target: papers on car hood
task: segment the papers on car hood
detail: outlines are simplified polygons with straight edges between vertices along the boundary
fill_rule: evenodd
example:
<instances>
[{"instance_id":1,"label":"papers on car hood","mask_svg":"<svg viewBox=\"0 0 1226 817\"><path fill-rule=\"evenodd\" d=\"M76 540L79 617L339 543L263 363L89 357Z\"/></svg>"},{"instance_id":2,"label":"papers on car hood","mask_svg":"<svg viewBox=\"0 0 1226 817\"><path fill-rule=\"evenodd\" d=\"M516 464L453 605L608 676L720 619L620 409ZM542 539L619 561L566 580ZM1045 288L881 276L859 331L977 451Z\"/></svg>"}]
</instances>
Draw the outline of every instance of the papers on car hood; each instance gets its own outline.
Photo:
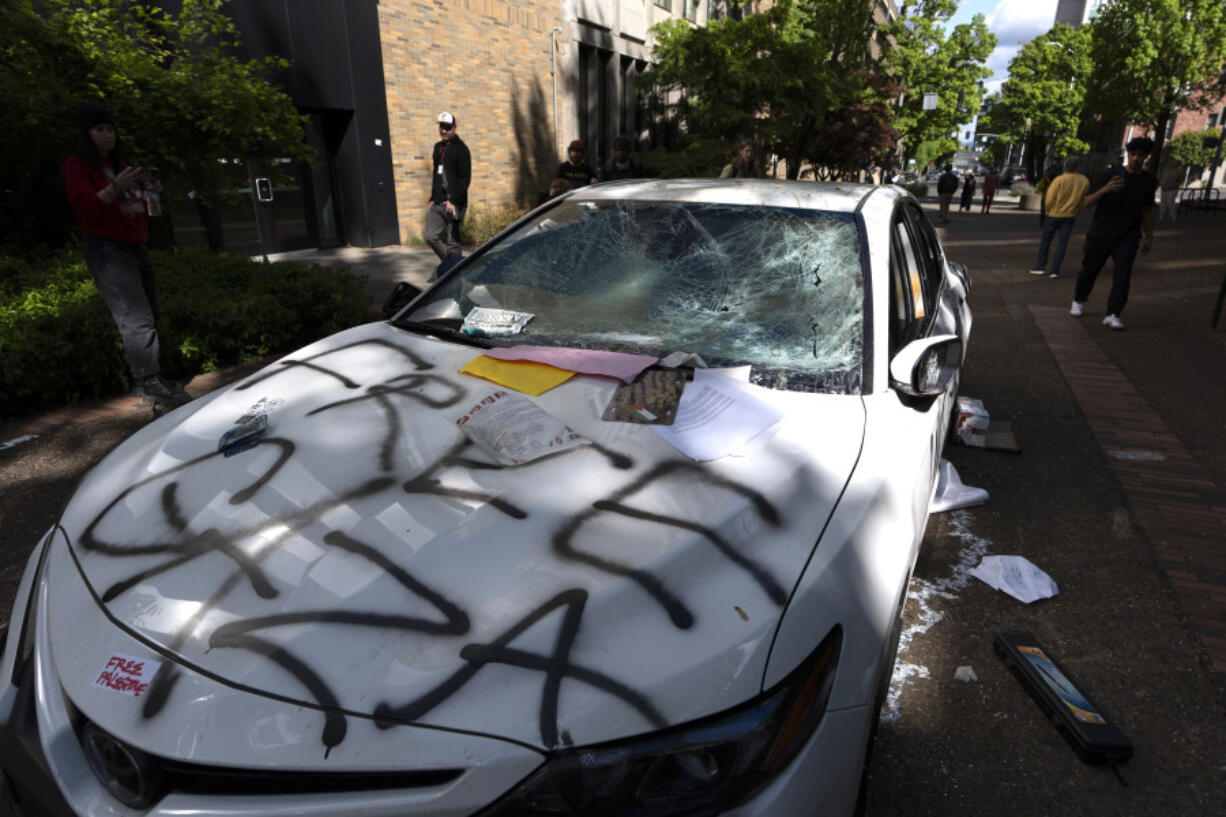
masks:
<instances>
[{"instance_id":1,"label":"papers on car hood","mask_svg":"<svg viewBox=\"0 0 1226 817\"><path fill-rule=\"evenodd\" d=\"M697 369L692 383L687 386L681 397L675 420L671 426L652 425L656 433L687 456L698 461L713 461L732 454L779 423L783 416L778 409L757 397L747 385L718 373Z\"/></svg>"}]
</instances>

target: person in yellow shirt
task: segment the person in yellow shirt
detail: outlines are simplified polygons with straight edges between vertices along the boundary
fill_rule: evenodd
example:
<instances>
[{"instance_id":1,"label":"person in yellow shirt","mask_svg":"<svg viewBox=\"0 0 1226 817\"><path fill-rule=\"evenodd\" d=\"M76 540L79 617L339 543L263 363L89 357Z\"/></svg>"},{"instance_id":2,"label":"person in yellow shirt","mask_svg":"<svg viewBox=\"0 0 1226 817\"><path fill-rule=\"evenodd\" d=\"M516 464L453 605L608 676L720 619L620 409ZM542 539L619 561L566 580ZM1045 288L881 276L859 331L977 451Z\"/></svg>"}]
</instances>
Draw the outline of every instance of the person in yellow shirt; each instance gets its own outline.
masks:
<instances>
[{"instance_id":1,"label":"person in yellow shirt","mask_svg":"<svg viewBox=\"0 0 1226 817\"><path fill-rule=\"evenodd\" d=\"M1033 275L1048 275L1047 268L1049 252L1053 237L1059 236L1050 274L1051 279L1058 277L1072 229L1077 215L1085 205L1085 195L1090 183L1088 178L1079 172L1081 160L1077 157L1068 157L1063 164L1063 172L1048 184L1044 196L1046 215L1036 263L1030 271Z\"/></svg>"}]
</instances>

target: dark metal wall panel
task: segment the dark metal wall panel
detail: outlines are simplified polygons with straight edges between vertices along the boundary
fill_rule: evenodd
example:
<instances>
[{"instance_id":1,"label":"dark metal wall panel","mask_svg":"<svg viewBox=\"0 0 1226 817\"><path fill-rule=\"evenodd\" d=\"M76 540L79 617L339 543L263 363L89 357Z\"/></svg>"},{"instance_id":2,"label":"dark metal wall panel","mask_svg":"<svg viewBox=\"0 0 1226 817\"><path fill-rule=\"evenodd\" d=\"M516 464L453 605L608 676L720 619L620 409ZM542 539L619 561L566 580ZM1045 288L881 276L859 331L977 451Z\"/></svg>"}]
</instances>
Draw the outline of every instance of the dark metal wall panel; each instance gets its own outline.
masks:
<instances>
[{"instance_id":1,"label":"dark metal wall panel","mask_svg":"<svg viewBox=\"0 0 1226 817\"><path fill-rule=\"evenodd\" d=\"M278 78L298 107L306 111L352 111L344 136L332 142L334 176L348 244L359 246L380 246L399 242L379 27L377 0L244 0L227 5L228 12L241 28L243 44L239 55L252 59L275 54L289 58L294 64Z\"/></svg>"},{"instance_id":2,"label":"dark metal wall panel","mask_svg":"<svg viewBox=\"0 0 1226 817\"><path fill-rule=\"evenodd\" d=\"M381 246L400 242L395 192L394 171L391 150L377 0L345 0L351 55L350 65L356 136L362 161L363 198L366 210L365 219L368 240L365 246ZM330 0L315 0L328 5Z\"/></svg>"}]
</instances>

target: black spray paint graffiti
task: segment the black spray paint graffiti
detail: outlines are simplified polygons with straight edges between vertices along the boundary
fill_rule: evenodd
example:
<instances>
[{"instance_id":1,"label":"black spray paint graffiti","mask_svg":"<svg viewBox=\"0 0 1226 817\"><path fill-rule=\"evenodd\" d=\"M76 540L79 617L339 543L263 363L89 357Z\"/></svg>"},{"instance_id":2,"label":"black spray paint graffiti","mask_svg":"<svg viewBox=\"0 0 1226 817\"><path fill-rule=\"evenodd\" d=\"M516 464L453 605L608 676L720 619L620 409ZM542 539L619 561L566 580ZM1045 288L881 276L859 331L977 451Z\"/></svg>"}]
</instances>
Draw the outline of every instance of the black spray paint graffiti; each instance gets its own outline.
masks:
<instances>
[{"instance_id":1,"label":"black spray paint graffiti","mask_svg":"<svg viewBox=\"0 0 1226 817\"><path fill-rule=\"evenodd\" d=\"M365 394L314 408L307 418L370 404L383 413L387 427L378 468L386 476L374 477L334 496L240 529L193 531L179 497L179 479L222 453L212 451L130 485L109 503L81 534L82 549L114 558L165 554L167 559L113 583L99 595L104 604L143 582L208 555L221 555L235 564L233 569L163 646L178 653L212 611L239 587L248 586L260 599L275 599L279 591L263 570L262 563L292 537L318 524L329 511L395 488L395 449L404 432L396 403L407 400L413 410L441 410L456 404L467 394L462 386L436 373L422 374L432 366L411 351L378 339L351 344L296 361L282 361L282 368L253 377L235 388L243 391L293 368L305 368L334 379L349 389L362 388L346 372L316 364L320 358L363 346L387 347L416 369L367 388ZM457 652L464 665L432 690L405 704L380 703L373 712L349 709L309 661L278 644L267 632L291 625L355 626L414 632L437 638L459 638L470 632L469 616L440 592L429 587L376 548L333 529L322 538L325 544L366 560L440 613L437 619L398 615L389 611L315 610L284 612L225 623L209 634L209 648L246 650L263 657L296 679L325 717L322 739L325 755L347 735L347 716L374 718L380 727L414 723L462 689L481 670L494 664L543 674L538 720L542 744L550 748L571 743L559 724L558 703L563 679L582 683L624 702L656 729L668 723L646 696L602 672L572 663L570 656L579 636L588 595L581 587L564 591L539 605L489 643L467 642ZM767 570L706 525L634 508L631 499L668 478L701 481L746 497L760 519L773 526L781 524L776 510L758 492L719 477L688 461L670 461L659 465L562 522L551 540L556 556L634 581L662 606L676 628L690 629L695 618L678 591L650 572L577 546L585 526L602 515L610 514L699 533L727 559L751 576L773 602L782 606L787 593ZM488 504L514 521L525 519L528 511L501 496L448 486L447 471L504 470L502 466L477 458L471 442L462 437L430 464L399 484L406 495L429 495ZM97 533L110 513L138 490L159 490L160 508L170 534L165 540L133 545L104 541ZM278 449L278 455L266 469L229 498L232 506L252 501L294 455L294 441L274 436L233 458L240 464L267 445ZM164 709L181 675L175 664L164 661L147 694L141 714L151 719ZM515 640L547 618L561 616L552 653L537 654L514 648ZM591 444L614 470L631 470L635 463L624 454ZM273 526L280 532L254 550L240 548L241 542ZM224 683L237 685L196 666L195 670ZM304 703L296 697L273 695L281 700ZM531 464L516 466L516 472L530 472Z\"/></svg>"},{"instance_id":2,"label":"black spray paint graffiti","mask_svg":"<svg viewBox=\"0 0 1226 817\"><path fill-rule=\"evenodd\" d=\"M422 717L458 691L486 665L500 664L544 673L539 716L540 731L543 744L550 748L571 743L569 735L558 731L558 701L562 680L567 677L583 682L627 703L656 728L667 726L667 722L646 697L603 673L570 663L570 652L577 638L588 595L584 589L576 588L558 594L529 613L488 644L470 643L461 648L460 656L467 664L441 684L413 701L398 707L384 703L377 706L374 713L377 725L386 728L402 723L411 723ZM551 655L541 655L514 649L511 645L519 636L558 608L565 611Z\"/></svg>"},{"instance_id":3,"label":"black spray paint graffiti","mask_svg":"<svg viewBox=\"0 0 1226 817\"><path fill-rule=\"evenodd\" d=\"M670 461L658 465L641 478L611 495L608 499L595 502L591 510L578 514L566 522L554 536L552 542L555 552L562 558L584 563L602 571L626 577L636 582L665 608L674 625L682 629L689 629L694 623L692 611L656 577L649 572L623 564L605 556L579 550L574 543L583 526L603 513L613 513L657 524L682 528L702 534L724 555L752 576L775 603L781 606L786 600L786 592L766 570L733 548L716 531L697 523L638 510L625 504L625 500L658 482L675 475L720 486L746 497L763 520L772 525L779 525L779 514L758 492L723 479L688 461Z\"/></svg>"},{"instance_id":4,"label":"black spray paint graffiti","mask_svg":"<svg viewBox=\"0 0 1226 817\"><path fill-rule=\"evenodd\" d=\"M399 415L391 399L392 396L401 396L436 409L446 408L455 405L461 401L466 392L453 382L437 375L429 374L409 374L398 376L384 383L371 386L365 395L335 402L312 410L307 416L311 416L330 410L372 399L382 409L388 426L381 452L381 468L386 472L392 471L395 443L402 433ZM428 384L439 384L449 393L446 397L438 398L419 391Z\"/></svg>"}]
</instances>

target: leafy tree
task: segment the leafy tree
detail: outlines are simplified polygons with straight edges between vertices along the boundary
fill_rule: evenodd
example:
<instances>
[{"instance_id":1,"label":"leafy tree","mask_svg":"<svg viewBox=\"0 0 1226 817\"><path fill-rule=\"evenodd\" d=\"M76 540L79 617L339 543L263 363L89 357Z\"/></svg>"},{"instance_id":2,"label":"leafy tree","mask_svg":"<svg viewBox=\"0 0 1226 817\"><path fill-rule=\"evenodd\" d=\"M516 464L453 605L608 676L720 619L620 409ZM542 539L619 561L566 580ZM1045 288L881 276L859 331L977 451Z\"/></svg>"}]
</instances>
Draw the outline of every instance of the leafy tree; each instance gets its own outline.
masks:
<instances>
[{"instance_id":1,"label":"leafy tree","mask_svg":"<svg viewBox=\"0 0 1226 817\"><path fill-rule=\"evenodd\" d=\"M958 144L955 140L948 137L940 137L922 142L915 148L914 155L918 166L922 168L932 166L940 166L952 159L958 148Z\"/></svg>"},{"instance_id":2,"label":"leafy tree","mask_svg":"<svg viewBox=\"0 0 1226 817\"><path fill-rule=\"evenodd\" d=\"M1009 64L1009 79L1003 83L998 103L993 106L997 121L1006 128L996 131L1013 143L1024 142L1032 173L1036 179L1052 154L1059 156L1088 151L1089 145L1077 137L1085 101L1085 84L1092 69L1089 27L1077 29L1059 23L1048 32L1026 43Z\"/></svg>"},{"instance_id":3,"label":"leafy tree","mask_svg":"<svg viewBox=\"0 0 1226 817\"><path fill-rule=\"evenodd\" d=\"M1220 0L1105 0L1091 29L1091 53L1095 66L1090 82L1087 102L1096 113L1145 125L1156 134L1156 147L1150 162L1156 167L1170 119L1178 109L1204 110L1226 92L1226 5Z\"/></svg>"},{"instance_id":4,"label":"leafy tree","mask_svg":"<svg viewBox=\"0 0 1226 817\"><path fill-rule=\"evenodd\" d=\"M655 26L654 66L644 78L657 95L673 101L669 109L688 134L702 140L723 140L730 145L738 137L749 136L762 148L786 158L788 178L797 178L803 158L813 153L821 128L833 115L859 103L872 107L872 93L861 70L868 66L868 46L875 28L872 0L783 0L761 13L711 22L698 29L677 18Z\"/></svg>"},{"instance_id":5,"label":"leafy tree","mask_svg":"<svg viewBox=\"0 0 1226 817\"><path fill-rule=\"evenodd\" d=\"M974 116L983 97L983 81L992 74L984 65L997 43L997 38L988 29L983 15L976 15L970 23L960 24L946 34L945 25L957 10L957 0L903 0L897 19L881 28L895 44L884 53L883 67L902 86L905 96L894 124L904 135L906 150L910 153L922 143L947 137ZM938 104L934 110L923 111L923 97L926 91L938 94Z\"/></svg>"},{"instance_id":6,"label":"leafy tree","mask_svg":"<svg viewBox=\"0 0 1226 817\"><path fill-rule=\"evenodd\" d=\"M222 161L261 154L305 161L310 154L303 137L303 120L285 93L270 78L288 64L280 58L244 61L232 55L238 43L237 26L222 12L226 0L184 0L178 15L149 4L119 0L8 0L0 9L0 152L11 158L0 165L0 242L61 244L74 224L59 178L60 162L79 145L76 106L85 99L104 102L116 117L128 162L158 167L168 196L194 191L198 202L207 202L233 184Z\"/></svg>"},{"instance_id":7,"label":"leafy tree","mask_svg":"<svg viewBox=\"0 0 1226 817\"><path fill-rule=\"evenodd\" d=\"M1210 167L1216 154L1216 140L1221 137L1221 132L1216 127L1200 131L1184 131L1166 144L1166 154L1168 158L1186 166L1201 168Z\"/></svg>"},{"instance_id":8,"label":"leafy tree","mask_svg":"<svg viewBox=\"0 0 1226 817\"><path fill-rule=\"evenodd\" d=\"M861 99L829 113L805 151L805 157L813 166L818 177L824 180L838 180L875 162L884 165L881 158L896 149L901 133L890 124L893 115L892 102L898 95L899 88L884 75L864 73L864 89Z\"/></svg>"}]
</instances>

